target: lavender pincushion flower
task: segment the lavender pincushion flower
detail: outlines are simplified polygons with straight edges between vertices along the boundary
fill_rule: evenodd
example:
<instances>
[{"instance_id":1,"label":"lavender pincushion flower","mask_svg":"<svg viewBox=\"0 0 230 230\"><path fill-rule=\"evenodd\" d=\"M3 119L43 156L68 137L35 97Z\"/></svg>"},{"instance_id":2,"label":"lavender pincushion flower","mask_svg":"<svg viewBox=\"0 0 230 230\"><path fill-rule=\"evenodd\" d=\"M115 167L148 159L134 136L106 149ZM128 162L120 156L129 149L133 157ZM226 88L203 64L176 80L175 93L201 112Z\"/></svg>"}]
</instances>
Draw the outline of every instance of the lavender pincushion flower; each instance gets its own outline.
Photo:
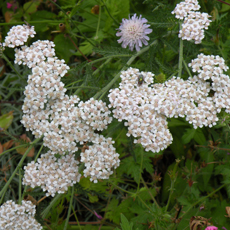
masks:
<instances>
[{"instance_id":1,"label":"lavender pincushion flower","mask_svg":"<svg viewBox=\"0 0 230 230\"><path fill-rule=\"evenodd\" d=\"M122 43L122 47L125 48L128 46L132 52L135 45L136 50L139 51L142 46L142 42L144 45L148 45L147 39L149 41L149 37L145 35L152 33L152 29L147 28L151 25L145 24L148 21L140 15L139 19L135 14L134 14L131 19L122 19L122 22L118 30L121 30L116 33L116 36L121 36L121 37L118 41L118 43Z\"/></svg>"}]
</instances>

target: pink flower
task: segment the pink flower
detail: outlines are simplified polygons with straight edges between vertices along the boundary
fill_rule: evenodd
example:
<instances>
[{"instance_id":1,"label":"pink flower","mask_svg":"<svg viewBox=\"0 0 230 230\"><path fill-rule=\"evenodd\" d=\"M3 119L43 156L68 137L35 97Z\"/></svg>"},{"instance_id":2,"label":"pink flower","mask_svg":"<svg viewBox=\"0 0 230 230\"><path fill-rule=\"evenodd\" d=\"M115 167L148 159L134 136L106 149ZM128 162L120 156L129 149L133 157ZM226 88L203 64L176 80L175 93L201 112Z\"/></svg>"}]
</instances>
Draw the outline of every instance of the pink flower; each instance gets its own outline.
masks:
<instances>
[{"instance_id":1,"label":"pink flower","mask_svg":"<svg viewBox=\"0 0 230 230\"><path fill-rule=\"evenodd\" d=\"M96 213L98 212L94 211L94 213L98 219L102 219L104 218L100 215Z\"/></svg>"},{"instance_id":2,"label":"pink flower","mask_svg":"<svg viewBox=\"0 0 230 230\"><path fill-rule=\"evenodd\" d=\"M218 228L214 226L208 226L208 227L204 229L206 230L218 230Z\"/></svg>"},{"instance_id":3,"label":"pink flower","mask_svg":"<svg viewBox=\"0 0 230 230\"><path fill-rule=\"evenodd\" d=\"M7 3L7 8L9 9L14 5L8 2Z\"/></svg>"},{"instance_id":4,"label":"pink flower","mask_svg":"<svg viewBox=\"0 0 230 230\"><path fill-rule=\"evenodd\" d=\"M149 36L148 38L147 34L151 34L152 30L147 28L151 25L145 24L148 21L140 15L139 19L135 14L133 15L131 19L122 19L122 22L118 30L121 30L116 33L116 36L121 36L121 37L118 41L118 43L122 43L122 47L126 49L127 45L132 52L134 48L134 46L138 52L142 46L142 42L144 45L148 45Z\"/></svg>"}]
</instances>

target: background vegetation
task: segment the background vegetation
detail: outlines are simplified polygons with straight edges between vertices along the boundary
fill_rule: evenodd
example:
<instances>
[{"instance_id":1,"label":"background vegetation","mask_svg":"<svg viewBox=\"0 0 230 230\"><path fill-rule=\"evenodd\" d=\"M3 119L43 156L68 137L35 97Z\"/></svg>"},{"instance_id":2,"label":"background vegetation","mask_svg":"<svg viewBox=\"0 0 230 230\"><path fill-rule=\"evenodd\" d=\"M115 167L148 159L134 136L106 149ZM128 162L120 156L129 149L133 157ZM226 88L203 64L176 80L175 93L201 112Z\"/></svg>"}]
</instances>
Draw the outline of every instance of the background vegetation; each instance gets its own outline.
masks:
<instances>
[{"instance_id":1,"label":"background vegetation","mask_svg":"<svg viewBox=\"0 0 230 230\"><path fill-rule=\"evenodd\" d=\"M98 184L93 183L87 178L82 178L80 182L63 195L58 195L54 198L44 198L45 194L40 188L30 189L19 186L23 173L22 166L30 162L40 153L41 142L34 143L31 157L27 157L22 164L18 164L27 149L26 140L21 138L23 134L33 142L34 138L31 133L26 131L20 122L22 115L21 107L24 99L23 91L27 83L27 77L30 71L27 67L14 65L14 53L12 49L6 48L0 59L0 110L1 114L0 121L1 128L8 128L0 133L1 142L0 149L1 154L0 167L0 190L11 180L7 190L0 198L2 203L11 200L17 201L20 195L33 201L37 206L37 220L47 229L124 229L204 229L208 222L220 228L230 229L230 213L226 213L226 207L230 206L230 143L229 139L230 131L229 127L230 115L221 111L219 124L212 128L202 128L195 129L183 119L168 119L169 127L173 137L173 143L165 150L158 153L145 152L142 146L133 144L133 138L126 136L127 128L115 119L102 134L112 137L117 151L120 155L121 163L109 180L101 180ZM155 75L154 82L163 82L178 73L179 42L178 34L179 26L178 20L170 13L180 1L170 0L134 0L65 0L51 1L47 0L19 1L10 1L13 5L9 10L6 0L1 0L0 5L1 12L0 19L2 41L11 27L27 22L35 27L36 35L29 43L38 40L54 40L56 53L59 59L64 59L71 69L62 80L66 85L69 95L77 94L82 100L87 100L91 97L104 100L108 105L108 91L104 89L122 69L126 69L130 66L137 68L141 71L152 71ZM212 22L205 34L205 39L198 45L184 40L183 54L184 62L182 78L187 79L189 75L185 66L201 52L207 55L219 55L225 59L227 65L230 66L230 6L217 0L198 0L201 7L200 11L212 15ZM150 43L155 42L148 50L135 58L136 51L131 52L127 49L123 49L117 42L116 32L123 18L127 18L134 13L141 15L147 19L153 31L150 35ZM118 87L119 79L109 88ZM18 144L26 148L20 149L16 148ZM11 178L15 169L19 169L15 175ZM71 206L71 215L67 214ZM73 200L71 195L73 190L74 195Z\"/></svg>"}]
</instances>

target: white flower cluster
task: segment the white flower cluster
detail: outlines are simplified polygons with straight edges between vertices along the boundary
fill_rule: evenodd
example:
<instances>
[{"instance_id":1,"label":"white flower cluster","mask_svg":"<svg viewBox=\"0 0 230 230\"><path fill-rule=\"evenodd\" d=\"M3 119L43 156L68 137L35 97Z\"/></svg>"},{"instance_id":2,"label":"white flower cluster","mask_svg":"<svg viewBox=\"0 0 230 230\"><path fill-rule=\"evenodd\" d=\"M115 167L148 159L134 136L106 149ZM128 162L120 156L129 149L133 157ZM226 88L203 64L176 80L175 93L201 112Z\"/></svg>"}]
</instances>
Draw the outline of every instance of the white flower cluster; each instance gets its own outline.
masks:
<instances>
[{"instance_id":1,"label":"white flower cluster","mask_svg":"<svg viewBox=\"0 0 230 230\"><path fill-rule=\"evenodd\" d=\"M117 168L119 165L120 160L119 159L119 155L116 151L112 144L115 142L110 138L105 139L104 136L100 135L100 136L95 138L93 141L94 145L90 146L86 149L84 153L82 151L81 156L81 162L84 162L86 167L83 172L84 172L85 177L90 176L90 180L95 182L95 184L98 180L96 179L108 179L111 174L113 173L111 169L113 168Z\"/></svg>"},{"instance_id":2,"label":"white flower cluster","mask_svg":"<svg viewBox=\"0 0 230 230\"><path fill-rule=\"evenodd\" d=\"M230 113L230 80L229 76L224 74L224 71L228 71L229 67L225 65L225 63L224 59L217 55L218 56L200 54L196 59L192 60L192 62L188 65L193 68L192 69L193 72L198 72L198 73L197 77L202 81L206 80L209 82L211 90L213 91L214 95L211 99L213 105L215 109L218 114L223 108L228 113Z\"/></svg>"},{"instance_id":3,"label":"white flower cluster","mask_svg":"<svg viewBox=\"0 0 230 230\"><path fill-rule=\"evenodd\" d=\"M26 65L30 68L34 68L37 65L41 63L41 61L45 61L47 58L51 58L47 61L50 62L55 61L52 59L58 59L56 58L55 57L55 51L53 47L56 45L51 41L46 40L44 41L39 41L41 40L34 42L30 47L26 46L22 46L21 49L15 49L15 64L21 64ZM49 64L52 65L52 63Z\"/></svg>"},{"instance_id":4,"label":"white flower cluster","mask_svg":"<svg viewBox=\"0 0 230 230\"><path fill-rule=\"evenodd\" d=\"M63 155L58 158L56 158L50 150L46 153L41 155L41 156L36 163L33 161L26 166L24 166L25 174L23 180L23 185L29 185L33 188L39 185L44 191L48 191L45 196L50 196L50 195L54 197L56 193L64 193L67 191L68 187L80 181L81 174L78 171L78 166L79 162L74 159L74 155L70 154L63 156Z\"/></svg>"},{"instance_id":5,"label":"white flower cluster","mask_svg":"<svg viewBox=\"0 0 230 230\"><path fill-rule=\"evenodd\" d=\"M197 59L193 60L190 65L194 72L199 72L198 76L191 77L186 81L182 79L174 77L163 84L153 84L153 74L149 72L141 72L137 69L130 68L126 71L122 71L121 78L122 80L118 88L110 90L109 98L114 115L119 121L126 120L125 125L128 126L128 136L132 135L136 138L134 143L140 143L148 151L158 152L166 148L172 141L172 137L167 126L167 118L178 117L183 117L196 128L206 126L213 127L218 120L217 114L222 108L226 108L226 112L230 112L230 83L229 76L222 74L229 68L224 64L224 60L218 56L207 56L200 54ZM211 90L215 93L213 97L209 96ZM141 75L142 80L141 85L139 81ZM210 85L210 79L212 82Z\"/></svg>"},{"instance_id":6,"label":"white flower cluster","mask_svg":"<svg viewBox=\"0 0 230 230\"><path fill-rule=\"evenodd\" d=\"M35 215L36 209L35 211L36 206L31 203L33 202L29 201L22 201L22 205L15 204L15 202L11 200L9 200L1 206L0 207L0 230L24 230L28 229L33 230L41 230L42 226L38 223L34 217Z\"/></svg>"},{"instance_id":7,"label":"white flower cluster","mask_svg":"<svg viewBox=\"0 0 230 230\"><path fill-rule=\"evenodd\" d=\"M21 46L22 45L27 41L29 37L34 37L34 36L36 33L33 26L23 25L20 25L12 27L10 31L8 32L4 42L3 45L7 47L14 48L17 46Z\"/></svg>"},{"instance_id":8,"label":"white flower cluster","mask_svg":"<svg viewBox=\"0 0 230 230\"><path fill-rule=\"evenodd\" d=\"M162 114L167 117L171 118L172 117L186 117L186 120L191 124L193 124L194 128L206 126L210 127L216 124L217 118L214 105L212 101L208 96L210 91L210 87L209 83L194 76L195 77L187 79L186 81L182 79L174 77L163 84L155 84L152 88L152 93L150 97L151 104L153 105L153 109L158 113Z\"/></svg>"},{"instance_id":9,"label":"white flower cluster","mask_svg":"<svg viewBox=\"0 0 230 230\"><path fill-rule=\"evenodd\" d=\"M162 115L157 113L154 109L153 105L151 105L150 96L152 93L152 88L148 86L153 82L153 74L149 72L141 72L140 73L138 69L130 68L126 71L123 71L120 77L122 80L118 88L110 90L109 98L110 102L110 107L116 108L113 111L114 115L119 121L126 120L125 125L128 126L128 131L127 136L132 135L136 138L134 143L141 143L147 151L159 152L161 150L165 149L172 141L172 137L167 127L166 117ZM143 82L138 82L139 77L143 78Z\"/></svg>"},{"instance_id":10,"label":"white flower cluster","mask_svg":"<svg viewBox=\"0 0 230 230\"><path fill-rule=\"evenodd\" d=\"M15 63L27 65L32 70L32 74L28 78L28 84L24 90L25 97L24 101L22 123L28 131L32 131L36 138L43 136L44 146L48 147L50 151L39 159L37 164L33 162L25 168L25 173L24 184L31 185L32 187L39 186L48 191L47 195L49 194L54 196L55 192L65 192L69 186L79 181L79 174L77 170L77 162L75 165L76 169L73 173L76 175L67 176L69 168L72 170L72 165L62 168L56 160L55 154L61 155L63 161L69 158L65 155L70 153L69 157L74 161L73 154L78 150L77 143L82 145L86 142L95 143L96 146L92 145L92 148L107 144L107 155L113 155L118 160L112 164L104 164L106 169L111 175L111 169L119 164L119 160L109 139L104 138L102 143L95 142L96 139L101 139L99 134L94 132L104 130L111 121L110 112L105 103L96 100L92 98L85 102L81 102L77 96L68 96L61 79L67 72L69 68L64 62L64 60L60 60L55 56L54 43L49 41L38 41L33 43L30 47L24 46L20 49L16 49L15 59ZM61 174L57 172L63 169L63 174L66 174L67 179ZM105 178L104 172L96 177L99 178ZM45 162L44 158L49 158L49 163ZM54 178L55 171L57 177ZM52 170L52 175L48 172ZM11 30L9 33L12 36Z\"/></svg>"},{"instance_id":11,"label":"white flower cluster","mask_svg":"<svg viewBox=\"0 0 230 230\"><path fill-rule=\"evenodd\" d=\"M88 125L94 130L102 131L102 130L106 129L108 124L111 123L112 119L112 117L109 117L110 112L111 113L105 103L100 100L101 101L97 101L92 98L91 99L85 102L83 102L81 101L78 106L79 106L80 112L80 116L86 123Z\"/></svg>"},{"instance_id":12,"label":"white flower cluster","mask_svg":"<svg viewBox=\"0 0 230 230\"><path fill-rule=\"evenodd\" d=\"M184 40L194 40L196 45L197 44L201 43L201 42L204 37L204 29L208 29L208 27L211 21L208 17L212 17L206 13L195 12L200 9L200 7L197 0L184 0L186 1L180 3L176 5L175 9L172 12L172 14L176 14L176 18L183 20L184 19L183 23L182 24L182 28L179 32L178 36Z\"/></svg>"}]
</instances>

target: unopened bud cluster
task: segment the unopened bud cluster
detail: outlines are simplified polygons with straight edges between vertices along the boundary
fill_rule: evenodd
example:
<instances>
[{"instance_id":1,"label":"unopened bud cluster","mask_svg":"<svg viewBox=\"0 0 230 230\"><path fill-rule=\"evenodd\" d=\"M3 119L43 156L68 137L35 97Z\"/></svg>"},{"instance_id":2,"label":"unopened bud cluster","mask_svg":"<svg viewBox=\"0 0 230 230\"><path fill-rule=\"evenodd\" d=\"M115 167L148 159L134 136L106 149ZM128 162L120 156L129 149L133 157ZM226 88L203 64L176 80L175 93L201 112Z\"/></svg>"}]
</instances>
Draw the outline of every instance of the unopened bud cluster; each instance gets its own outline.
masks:
<instances>
[{"instance_id":1,"label":"unopened bud cluster","mask_svg":"<svg viewBox=\"0 0 230 230\"><path fill-rule=\"evenodd\" d=\"M182 28L179 32L178 36L184 40L194 40L196 45L197 44L201 43L201 42L204 37L204 29L208 29L208 27L210 24L211 20L209 20L210 15L206 14L208 13L201 13L196 11L200 9L200 7L197 0L186 0L182 2L178 3L172 13L176 15L175 17L179 19L184 20L182 24Z\"/></svg>"},{"instance_id":2,"label":"unopened bud cluster","mask_svg":"<svg viewBox=\"0 0 230 230\"><path fill-rule=\"evenodd\" d=\"M149 72L141 72L137 69L130 68L126 71L123 71L121 75L121 82L118 88L110 90L109 98L114 115L119 121L126 120L125 125L128 126L128 136L132 135L136 138L134 142L142 144L146 151L158 152L166 148L172 141L172 137L168 129L166 118L179 117L184 117L194 128L206 126L212 127L217 124L218 119L217 115L223 107L229 114L230 110L230 83L229 76L222 73L228 69L224 62L224 59L217 56L201 54L188 65L192 67L193 72L198 72L198 75L191 77L187 80L174 77L162 84L153 84L153 74ZM140 75L143 80L141 84L139 83ZM211 91L214 96L209 96Z\"/></svg>"},{"instance_id":3,"label":"unopened bud cluster","mask_svg":"<svg viewBox=\"0 0 230 230\"><path fill-rule=\"evenodd\" d=\"M0 207L0 229L3 230L23 230L27 229L34 230L41 230L42 226L38 223L34 217L35 215L36 209L35 211L36 206L31 203L33 202L29 201L25 201L23 200L21 205L15 204L15 202L11 200L9 200L1 206Z\"/></svg>"},{"instance_id":4,"label":"unopened bud cluster","mask_svg":"<svg viewBox=\"0 0 230 230\"><path fill-rule=\"evenodd\" d=\"M96 177L92 174L85 173L85 175L93 177L92 181L97 182L97 179L103 179L112 174L112 168L116 168L119 164L118 155L113 148L111 140L104 138L102 143L95 141L101 138L99 134L94 131L103 131L112 120L109 109L104 102L96 100L92 98L83 103L77 96L68 96L61 79L67 72L69 68L64 62L64 60L60 60L55 56L54 43L50 41L36 41L29 47L24 45L20 48L15 49L15 63L26 65L32 70L32 74L28 78L28 84L24 90L25 97L23 107L23 112L22 123L28 131L32 131L36 138L43 137L44 146L48 147L50 151L41 157L37 163L31 162L25 169L25 175L23 183L32 187L39 186L50 195L54 196L55 192L62 193L68 189L68 187L79 181L80 177L77 166L79 162L75 161L73 155L78 149L77 144L82 145L87 142L94 144L89 148L91 149L100 147L105 149L107 155L102 155L96 152L94 156L100 155L99 162L104 162L103 156L106 162L109 158L109 163L102 163L104 168ZM27 33L32 37L35 33L33 27L23 26L15 27L11 29L9 33L10 38L6 37L7 45L13 47L24 44L17 41L17 37L14 33L20 34L20 28L27 29ZM84 153L88 157L89 151L81 154L84 159ZM60 162L66 162L64 169ZM60 155L57 159L55 154ZM73 166L69 161L71 159ZM86 172L88 166L86 163Z\"/></svg>"}]
</instances>

